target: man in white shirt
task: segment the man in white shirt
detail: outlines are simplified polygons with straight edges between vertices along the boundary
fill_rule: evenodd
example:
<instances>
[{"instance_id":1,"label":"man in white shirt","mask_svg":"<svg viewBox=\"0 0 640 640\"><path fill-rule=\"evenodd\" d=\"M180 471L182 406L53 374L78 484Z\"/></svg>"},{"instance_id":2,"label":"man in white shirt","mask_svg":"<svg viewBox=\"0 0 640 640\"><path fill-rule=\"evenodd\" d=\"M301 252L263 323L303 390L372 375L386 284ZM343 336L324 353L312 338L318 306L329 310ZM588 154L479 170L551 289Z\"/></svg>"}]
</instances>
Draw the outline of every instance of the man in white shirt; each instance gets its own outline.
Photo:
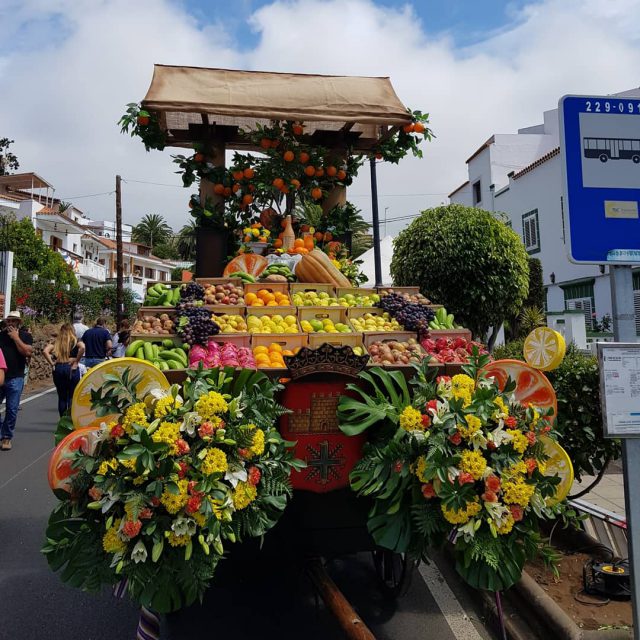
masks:
<instances>
[{"instance_id":1,"label":"man in white shirt","mask_svg":"<svg viewBox=\"0 0 640 640\"><path fill-rule=\"evenodd\" d=\"M83 323L83 314L80 312L75 312L73 318L73 326L77 339L81 340L84 334L89 328L88 326Z\"/></svg>"}]
</instances>

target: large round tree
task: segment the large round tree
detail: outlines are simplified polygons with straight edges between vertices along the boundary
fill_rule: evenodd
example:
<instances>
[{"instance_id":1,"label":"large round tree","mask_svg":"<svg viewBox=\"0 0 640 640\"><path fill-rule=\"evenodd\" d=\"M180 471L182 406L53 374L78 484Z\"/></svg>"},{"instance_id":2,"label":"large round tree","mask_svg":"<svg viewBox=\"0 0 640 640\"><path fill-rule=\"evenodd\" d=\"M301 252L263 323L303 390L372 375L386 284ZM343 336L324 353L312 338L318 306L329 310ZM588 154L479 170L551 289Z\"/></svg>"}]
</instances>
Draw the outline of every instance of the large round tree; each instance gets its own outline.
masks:
<instances>
[{"instance_id":1,"label":"large round tree","mask_svg":"<svg viewBox=\"0 0 640 640\"><path fill-rule=\"evenodd\" d=\"M523 244L518 235L489 211L454 204L426 210L395 238L391 272L395 285L419 285L422 292L436 302L445 305L448 311L454 313L458 321L471 330L478 337L485 337L490 327L495 329L489 341L491 346L498 328L506 318L518 313L528 293L528 257Z\"/></svg>"}]
</instances>

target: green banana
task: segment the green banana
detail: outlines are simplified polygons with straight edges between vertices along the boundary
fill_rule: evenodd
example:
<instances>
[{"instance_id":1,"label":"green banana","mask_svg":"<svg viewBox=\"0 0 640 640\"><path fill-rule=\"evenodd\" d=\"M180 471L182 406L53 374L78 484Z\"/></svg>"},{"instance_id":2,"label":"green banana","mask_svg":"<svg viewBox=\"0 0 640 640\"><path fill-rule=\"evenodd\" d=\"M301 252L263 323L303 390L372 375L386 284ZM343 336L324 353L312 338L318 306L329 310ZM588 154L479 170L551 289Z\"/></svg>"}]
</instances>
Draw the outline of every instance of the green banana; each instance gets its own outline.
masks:
<instances>
[{"instance_id":1,"label":"green banana","mask_svg":"<svg viewBox=\"0 0 640 640\"><path fill-rule=\"evenodd\" d=\"M135 357L141 360L145 360L145 356L144 349L142 346L137 349Z\"/></svg>"},{"instance_id":2,"label":"green banana","mask_svg":"<svg viewBox=\"0 0 640 640\"><path fill-rule=\"evenodd\" d=\"M166 349L173 349L175 345L171 339L164 339L162 342L162 346Z\"/></svg>"},{"instance_id":3,"label":"green banana","mask_svg":"<svg viewBox=\"0 0 640 640\"><path fill-rule=\"evenodd\" d=\"M134 341L126 348L125 355L127 357L136 357L136 353L139 348L143 346L144 341L139 339Z\"/></svg>"}]
</instances>

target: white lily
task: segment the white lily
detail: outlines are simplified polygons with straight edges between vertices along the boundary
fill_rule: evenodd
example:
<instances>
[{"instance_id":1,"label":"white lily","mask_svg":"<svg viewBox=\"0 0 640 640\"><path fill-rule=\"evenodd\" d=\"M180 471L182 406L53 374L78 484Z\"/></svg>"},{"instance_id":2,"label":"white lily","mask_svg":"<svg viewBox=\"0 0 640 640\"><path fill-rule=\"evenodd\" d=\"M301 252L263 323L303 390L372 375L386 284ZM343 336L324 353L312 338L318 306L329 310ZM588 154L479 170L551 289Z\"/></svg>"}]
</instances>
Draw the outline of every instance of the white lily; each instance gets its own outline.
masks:
<instances>
[{"instance_id":1,"label":"white lily","mask_svg":"<svg viewBox=\"0 0 640 640\"><path fill-rule=\"evenodd\" d=\"M131 558L136 564L141 562L145 562L147 558L147 551L145 545L140 539L135 545L131 553Z\"/></svg>"},{"instance_id":2,"label":"white lily","mask_svg":"<svg viewBox=\"0 0 640 640\"><path fill-rule=\"evenodd\" d=\"M229 467L225 474L224 479L229 482L235 488L239 482L246 482L248 477L247 472L245 468L240 466L235 467Z\"/></svg>"}]
</instances>

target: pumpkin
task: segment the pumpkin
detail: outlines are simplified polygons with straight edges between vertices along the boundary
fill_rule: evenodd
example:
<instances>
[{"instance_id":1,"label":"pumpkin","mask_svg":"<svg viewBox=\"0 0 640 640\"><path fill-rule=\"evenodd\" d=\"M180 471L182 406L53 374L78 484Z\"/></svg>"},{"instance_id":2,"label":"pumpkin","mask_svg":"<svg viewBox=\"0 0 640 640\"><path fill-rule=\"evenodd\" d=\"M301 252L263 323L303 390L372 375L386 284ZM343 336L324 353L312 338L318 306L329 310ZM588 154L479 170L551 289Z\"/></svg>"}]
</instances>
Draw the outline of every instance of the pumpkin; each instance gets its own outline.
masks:
<instances>
[{"instance_id":1,"label":"pumpkin","mask_svg":"<svg viewBox=\"0 0 640 640\"><path fill-rule=\"evenodd\" d=\"M237 272L242 272L258 277L268 265L268 260L263 256L253 253L246 253L237 256L228 263L223 272L223 276L227 277L231 274Z\"/></svg>"},{"instance_id":2,"label":"pumpkin","mask_svg":"<svg viewBox=\"0 0 640 640\"><path fill-rule=\"evenodd\" d=\"M322 251L315 249L302 257L301 261L296 265L295 274L300 282L319 283L329 283L339 287L351 287L351 283L348 278L341 273L333 264L327 255Z\"/></svg>"}]
</instances>

